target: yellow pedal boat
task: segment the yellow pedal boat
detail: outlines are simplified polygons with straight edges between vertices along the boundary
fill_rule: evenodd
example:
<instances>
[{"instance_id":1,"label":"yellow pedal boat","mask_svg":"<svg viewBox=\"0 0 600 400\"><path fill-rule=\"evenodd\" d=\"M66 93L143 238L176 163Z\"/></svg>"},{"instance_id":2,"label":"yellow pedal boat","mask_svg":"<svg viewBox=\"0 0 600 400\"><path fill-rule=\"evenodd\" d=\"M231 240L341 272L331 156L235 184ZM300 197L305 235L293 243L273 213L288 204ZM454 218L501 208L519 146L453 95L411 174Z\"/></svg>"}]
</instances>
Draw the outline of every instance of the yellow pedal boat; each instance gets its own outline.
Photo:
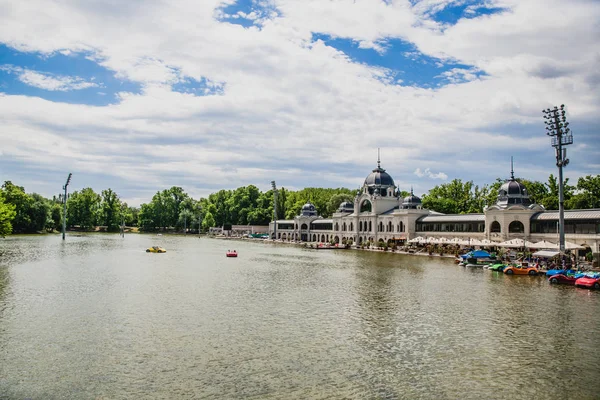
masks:
<instances>
[{"instance_id":1,"label":"yellow pedal boat","mask_svg":"<svg viewBox=\"0 0 600 400\"><path fill-rule=\"evenodd\" d=\"M146 248L146 252L157 253L166 253L166 249L157 246L153 246L147 249Z\"/></svg>"}]
</instances>

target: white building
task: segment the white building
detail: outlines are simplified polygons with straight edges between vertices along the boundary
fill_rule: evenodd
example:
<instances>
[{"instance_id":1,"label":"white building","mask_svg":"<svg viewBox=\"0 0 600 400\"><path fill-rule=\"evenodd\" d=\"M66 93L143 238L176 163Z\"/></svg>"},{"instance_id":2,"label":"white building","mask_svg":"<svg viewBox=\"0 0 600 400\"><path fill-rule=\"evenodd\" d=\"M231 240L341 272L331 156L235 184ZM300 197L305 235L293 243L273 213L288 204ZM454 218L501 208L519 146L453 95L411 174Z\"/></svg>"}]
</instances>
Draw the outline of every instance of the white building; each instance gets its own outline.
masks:
<instances>
[{"instance_id":1,"label":"white building","mask_svg":"<svg viewBox=\"0 0 600 400\"><path fill-rule=\"evenodd\" d=\"M314 205L309 202L303 206L300 214L292 220L279 220L269 225L270 238L288 241L351 243L360 244L368 242L375 243L400 244L417 236L471 239L487 239L496 242L519 238L534 242L545 240L558 244L558 211L546 211L543 206L531 203L525 187L512 176L500 187L496 204L485 208L481 214L447 215L422 208L420 199L412 193L406 198L401 197L392 177L381 166L378 160L378 165L366 178L361 190L356 196L353 203L343 202L330 220L320 217ZM598 254L600 238L600 209L565 210L565 240L584 247L583 253L591 250Z\"/></svg>"}]
</instances>

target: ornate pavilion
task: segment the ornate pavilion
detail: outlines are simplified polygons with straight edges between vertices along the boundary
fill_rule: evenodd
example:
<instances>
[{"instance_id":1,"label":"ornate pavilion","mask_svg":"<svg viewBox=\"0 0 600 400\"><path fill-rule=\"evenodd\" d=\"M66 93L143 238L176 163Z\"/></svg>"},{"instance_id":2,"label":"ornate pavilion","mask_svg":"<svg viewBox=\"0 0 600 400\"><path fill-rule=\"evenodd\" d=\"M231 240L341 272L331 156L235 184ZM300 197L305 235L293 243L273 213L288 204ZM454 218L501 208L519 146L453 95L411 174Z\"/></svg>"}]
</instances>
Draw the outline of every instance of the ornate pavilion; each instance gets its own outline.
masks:
<instances>
[{"instance_id":1,"label":"ornate pavilion","mask_svg":"<svg viewBox=\"0 0 600 400\"><path fill-rule=\"evenodd\" d=\"M269 224L269 234L271 238L286 241L351 243L358 244L369 242L373 243L402 244L415 237L437 238L486 239L497 242L518 238L533 242L544 240L558 243L558 211L546 211L542 205L532 204L525 187L515 179L512 170L510 179L506 180L499 190L496 203L486 208L480 214L443 214L422 208L421 199L412 193L406 198L401 197L393 179L378 161L377 166L366 178L361 189L352 202L343 202L330 219L322 218L313 204L309 202L303 206L300 215L290 220L278 220ZM586 251L599 252L600 232L600 209L565 210L565 240L584 247Z\"/></svg>"}]
</instances>

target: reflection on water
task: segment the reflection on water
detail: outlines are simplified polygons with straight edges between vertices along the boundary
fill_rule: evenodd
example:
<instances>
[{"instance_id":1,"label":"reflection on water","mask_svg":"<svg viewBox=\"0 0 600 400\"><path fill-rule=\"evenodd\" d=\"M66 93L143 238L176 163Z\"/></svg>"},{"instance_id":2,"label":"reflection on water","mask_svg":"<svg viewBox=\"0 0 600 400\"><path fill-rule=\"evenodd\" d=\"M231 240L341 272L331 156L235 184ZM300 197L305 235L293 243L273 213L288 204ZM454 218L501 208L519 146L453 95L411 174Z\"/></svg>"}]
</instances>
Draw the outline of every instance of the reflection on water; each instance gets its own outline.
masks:
<instances>
[{"instance_id":1,"label":"reflection on water","mask_svg":"<svg viewBox=\"0 0 600 400\"><path fill-rule=\"evenodd\" d=\"M0 398L175 398L373 398L392 399L411 398L598 399L600 368L597 361L600 354L600 292L549 285L543 277L509 277L495 272L462 268L445 259L341 250L321 251L263 243L235 242L172 236L130 235L125 238L110 234L69 237L64 243L59 236L14 236L0 242ZM143 249L156 244L168 249L166 254L147 254ZM235 247L240 255L237 259L225 258L225 250Z\"/></svg>"}]
</instances>

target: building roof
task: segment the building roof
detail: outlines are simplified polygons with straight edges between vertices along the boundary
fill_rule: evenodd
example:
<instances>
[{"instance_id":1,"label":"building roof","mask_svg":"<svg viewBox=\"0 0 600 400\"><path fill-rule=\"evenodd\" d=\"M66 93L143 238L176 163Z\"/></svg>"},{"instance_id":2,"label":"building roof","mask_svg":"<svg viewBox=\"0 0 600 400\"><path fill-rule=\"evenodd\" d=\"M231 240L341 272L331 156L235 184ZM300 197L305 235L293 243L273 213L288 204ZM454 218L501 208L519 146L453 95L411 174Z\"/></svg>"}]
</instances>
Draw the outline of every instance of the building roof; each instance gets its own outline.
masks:
<instances>
[{"instance_id":1,"label":"building roof","mask_svg":"<svg viewBox=\"0 0 600 400\"><path fill-rule=\"evenodd\" d=\"M430 223L453 222L476 222L485 221L485 214L460 214L458 215L427 215L417 219L417 222L422 223Z\"/></svg>"},{"instance_id":2,"label":"building roof","mask_svg":"<svg viewBox=\"0 0 600 400\"><path fill-rule=\"evenodd\" d=\"M571 220L590 219L600 219L600 209L588 209L584 210L565 210L564 215L565 219ZM559 211L545 211L534 215L531 218L531 220L559 220Z\"/></svg>"},{"instance_id":3,"label":"building roof","mask_svg":"<svg viewBox=\"0 0 600 400\"><path fill-rule=\"evenodd\" d=\"M409 196L405 197L403 200L403 206L419 205L423 202L422 201L418 196L414 195L413 189L411 186L411 191Z\"/></svg>"},{"instance_id":4,"label":"building roof","mask_svg":"<svg viewBox=\"0 0 600 400\"><path fill-rule=\"evenodd\" d=\"M311 224L320 224L333 223L333 219L319 219L312 221Z\"/></svg>"},{"instance_id":5,"label":"building roof","mask_svg":"<svg viewBox=\"0 0 600 400\"><path fill-rule=\"evenodd\" d=\"M373 169L371 174L368 175L365 180L364 185L371 187L394 186L394 181L392 177L380 166L380 161L378 160L377 168Z\"/></svg>"},{"instance_id":6,"label":"building roof","mask_svg":"<svg viewBox=\"0 0 600 400\"><path fill-rule=\"evenodd\" d=\"M381 213L380 215L389 215L393 213L395 211L399 209L399 206L397 206L391 209Z\"/></svg>"}]
</instances>

